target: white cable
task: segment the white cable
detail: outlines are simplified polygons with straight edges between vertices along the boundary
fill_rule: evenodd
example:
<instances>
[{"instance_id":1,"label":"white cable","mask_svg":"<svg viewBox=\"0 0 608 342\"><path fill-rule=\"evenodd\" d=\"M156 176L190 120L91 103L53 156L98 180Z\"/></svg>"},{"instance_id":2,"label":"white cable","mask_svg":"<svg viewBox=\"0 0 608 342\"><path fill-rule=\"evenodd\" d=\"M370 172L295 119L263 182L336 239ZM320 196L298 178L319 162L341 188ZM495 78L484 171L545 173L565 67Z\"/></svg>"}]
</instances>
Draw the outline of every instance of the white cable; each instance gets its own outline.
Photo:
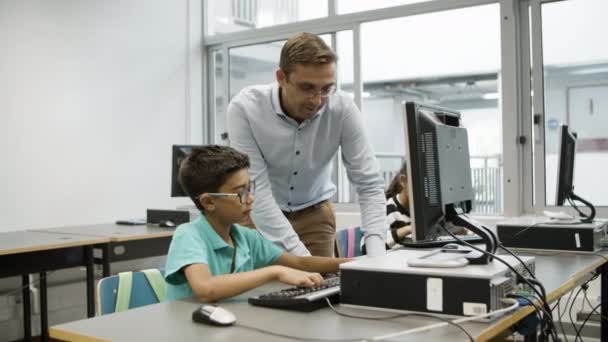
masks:
<instances>
[{"instance_id":1,"label":"white cable","mask_svg":"<svg viewBox=\"0 0 608 342\"><path fill-rule=\"evenodd\" d=\"M487 317L508 312L515 310L519 307L519 303L517 300L510 298L502 298L503 301L512 303L512 305L508 307L497 310L481 315L468 317L457 319L452 321L452 323L459 324L465 322L476 320ZM406 330L394 333L374 337L370 340L376 341L383 340L405 335L424 331L441 327L448 325L450 323L443 322Z\"/></svg>"}]
</instances>

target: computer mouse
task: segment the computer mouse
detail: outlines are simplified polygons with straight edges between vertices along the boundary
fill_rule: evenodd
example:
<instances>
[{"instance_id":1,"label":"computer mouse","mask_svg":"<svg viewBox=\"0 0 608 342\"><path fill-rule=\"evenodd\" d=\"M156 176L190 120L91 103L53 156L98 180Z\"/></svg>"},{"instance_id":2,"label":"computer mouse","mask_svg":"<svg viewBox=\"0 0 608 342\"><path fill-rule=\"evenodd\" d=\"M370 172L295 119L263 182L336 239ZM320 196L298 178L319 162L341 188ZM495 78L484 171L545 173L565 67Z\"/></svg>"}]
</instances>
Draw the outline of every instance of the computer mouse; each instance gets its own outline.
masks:
<instances>
[{"instance_id":1,"label":"computer mouse","mask_svg":"<svg viewBox=\"0 0 608 342\"><path fill-rule=\"evenodd\" d=\"M175 228L176 224L172 221L168 220L162 220L160 221L159 222L159 227Z\"/></svg>"},{"instance_id":2,"label":"computer mouse","mask_svg":"<svg viewBox=\"0 0 608 342\"><path fill-rule=\"evenodd\" d=\"M204 304L192 312L192 319L194 322L207 324L217 326L228 326L232 325L236 322L236 318L233 313L221 307L216 306L214 305Z\"/></svg>"},{"instance_id":3,"label":"computer mouse","mask_svg":"<svg viewBox=\"0 0 608 342\"><path fill-rule=\"evenodd\" d=\"M446 243L442 248L442 249L455 250L459 249L460 245L456 243Z\"/></svg>"}]
</instances>

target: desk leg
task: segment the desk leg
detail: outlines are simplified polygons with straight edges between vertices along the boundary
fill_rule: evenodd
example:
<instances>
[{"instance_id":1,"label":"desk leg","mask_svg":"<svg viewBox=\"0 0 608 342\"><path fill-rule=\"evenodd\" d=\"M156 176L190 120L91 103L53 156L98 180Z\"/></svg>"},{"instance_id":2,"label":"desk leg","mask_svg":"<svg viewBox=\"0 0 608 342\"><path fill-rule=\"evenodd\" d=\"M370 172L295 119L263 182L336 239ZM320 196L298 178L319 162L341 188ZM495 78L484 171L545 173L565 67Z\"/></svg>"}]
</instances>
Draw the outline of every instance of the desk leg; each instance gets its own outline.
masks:
<instances>
[{"instance_id":1,"label":"desk leg","mask_svg":"<svg viewBox=\"0 0 608 342\"><path fill-rule=\"evenodd\" d=\"M537 334L536 330L532 333L524 336L524 342L537 342Z\"/></svg>"},{"instance_id":2,"label":"desk leg","mask_svg":"<svg viewBox=\"0 0 608 342\"><path fill-rule=\"evenodd\" d=\"M103 277L109 277L110 275L110 243L107 243L102 245L102 251Z\"/></svg>"},{"instance_id":3,"label":"desk leg","mask_svg":"<svg viewBox=\"0 0 608 342\"><path fill-rule=\"evenodd\" d=\"M600 268L601 274L601 283L600 281L601 289L601 326L600 324L601 330L601 341L608 341L608 320L604 317L607 317L608 313L608 263L604 263Z\"/></svg>"},{"instance_id":4,"label":"desk leg","mask_svg":"<svg viewBox=\"0 0 608 342\"><path fill-rule=\"evenodd\" d=\"M23 311L24 333L24 341L31 341L31 320L30 303L29 280L29 275L23 273L22 278L22 297Z\"/></svg>"},{"instance_id":5,"label":"desk leg","mask_svg":"<svg viewBox=\"0 0 608 342\"><path fill-rule=\"evenodd\" d=\"M41 328L41 341L48 341L48 316L47 293L47 283L46 278L47 272L40 272L39 276L40 296L40 312L41 322L40 320Z\"/></svg>"},{"instance_id":6,"label":"desk leg","mask_svg":"<svg viewBox=\"0 0 608 342\"><path fill-rule=\"evenodd\" d=\"M87 313L88 317L94 317L95 315L94 287L94 274L93 251L93 246L86 246L84 247L86 266L86 279L87 309Z\"/></svg>"}]
</instances>

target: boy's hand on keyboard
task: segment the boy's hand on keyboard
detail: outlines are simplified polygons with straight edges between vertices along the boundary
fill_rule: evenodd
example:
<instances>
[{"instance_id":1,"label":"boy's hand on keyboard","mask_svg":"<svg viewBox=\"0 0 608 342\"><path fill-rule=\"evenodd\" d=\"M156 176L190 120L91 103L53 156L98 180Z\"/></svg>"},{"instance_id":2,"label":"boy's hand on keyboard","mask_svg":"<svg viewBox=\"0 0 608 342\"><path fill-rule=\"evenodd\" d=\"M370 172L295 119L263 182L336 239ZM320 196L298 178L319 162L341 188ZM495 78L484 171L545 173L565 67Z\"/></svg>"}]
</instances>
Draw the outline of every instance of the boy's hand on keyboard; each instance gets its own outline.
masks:
<instances>
[{"instance_id":1,"label":"boy's hand on keyboard","mask_svg":"<svg viewBox=\"0 0 608 342\"><path fill-rule=\"evenodd\" d=\"M290 285L299 286L304 286L311 287L317 285L321 285L324 280L322 276L318 273L314 273L302 271L295 269L283 266L279 266L277 277L278 280L282 282Z\"/></svg>"}]
</instances>

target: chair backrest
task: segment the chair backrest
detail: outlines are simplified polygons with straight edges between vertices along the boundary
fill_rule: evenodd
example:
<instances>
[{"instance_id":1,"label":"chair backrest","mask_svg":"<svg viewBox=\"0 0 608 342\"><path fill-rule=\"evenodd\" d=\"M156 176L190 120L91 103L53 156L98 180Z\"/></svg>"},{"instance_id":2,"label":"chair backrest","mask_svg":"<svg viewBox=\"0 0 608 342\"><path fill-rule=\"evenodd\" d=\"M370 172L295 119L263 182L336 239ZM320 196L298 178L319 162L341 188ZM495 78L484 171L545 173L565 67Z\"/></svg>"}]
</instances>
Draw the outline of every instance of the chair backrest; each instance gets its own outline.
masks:
<instances>
[{"instance_id":1,"label":"chair backrest","mask_svg":"<svg viewBox=\"0 0 608 342\"><path fill-rule=\"evenodd\" d=\"M337 254L341 257L345 257L350 258L362 255L361 248L361 241L363 234L360 227L357 226L338 230L336 233L337 250Z\"/></svg>"},{"instance_id":2,"label":"chair backrest","mask_svg":"<svg viewBox=\"0 0 608 342\"><path fill-rule=\"evenodd\" d=\"M162 274L159 270L155 269L133 272L123 272L116 275L104 278L99 281L97 288L97 311L100 316L106 314L157 303L164 300L165 284Z\"/></svg>"}]
</instances>

